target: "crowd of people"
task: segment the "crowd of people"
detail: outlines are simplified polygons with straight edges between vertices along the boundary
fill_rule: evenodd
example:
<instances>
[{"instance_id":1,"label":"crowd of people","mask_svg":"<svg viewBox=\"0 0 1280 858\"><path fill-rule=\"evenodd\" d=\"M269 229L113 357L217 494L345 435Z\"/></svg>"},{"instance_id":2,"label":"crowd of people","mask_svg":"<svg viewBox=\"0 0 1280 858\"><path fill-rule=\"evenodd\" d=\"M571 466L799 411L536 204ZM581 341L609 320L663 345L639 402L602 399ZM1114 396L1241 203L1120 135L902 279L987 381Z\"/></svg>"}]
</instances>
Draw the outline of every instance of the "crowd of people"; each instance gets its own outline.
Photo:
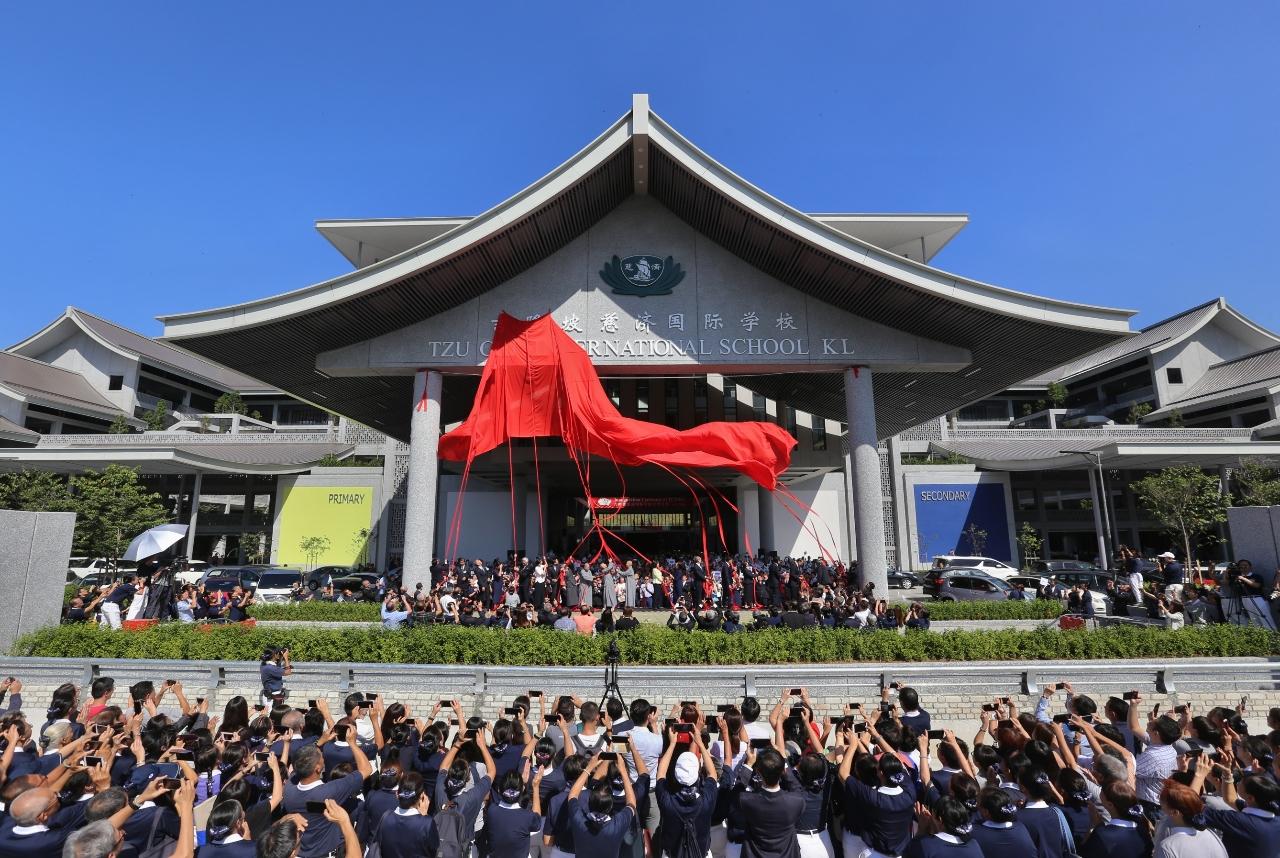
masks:
<instances>
[{"instance_id":1,"label":"crowd of people","mask_svg":"<svg viewBox=\"0 0 1280 858\"><path fill-rule=\"evenodd\" d=\"M374 693L352 692L332 706L325 698L291 702L283 685L292 670L286 652L264 652L262 697L229 699L218 714L171 679L118 689L109 677L97 677L86 690L67 683L34 707L24 701L19 679L0 683L0 858L329 858L939 858L1146 858L1274 858L1280 854L1280 709L1270 710L1263 729L1242 700L1236 708L1151 707L1137 691L1099 701L1062 682L1049 686L1027 712L1006 696L979 707L972 742L935 727L917 690L892 684L876 699L820 711L804 688L785 689L777 699L685 700L664 711L644 700L591 702L574 695L533 689L486 712L441 699L423 713Z\"/></svg>"}]
</instances>

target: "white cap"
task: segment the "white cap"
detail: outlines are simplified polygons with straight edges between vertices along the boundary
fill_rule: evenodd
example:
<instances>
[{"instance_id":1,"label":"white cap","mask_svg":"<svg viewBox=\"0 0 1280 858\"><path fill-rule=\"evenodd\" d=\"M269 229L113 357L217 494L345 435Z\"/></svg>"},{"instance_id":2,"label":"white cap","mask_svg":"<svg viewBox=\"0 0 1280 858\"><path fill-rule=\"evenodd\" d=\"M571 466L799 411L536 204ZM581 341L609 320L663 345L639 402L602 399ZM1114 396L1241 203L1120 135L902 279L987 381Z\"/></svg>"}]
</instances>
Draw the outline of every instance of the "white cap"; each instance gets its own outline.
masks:
<instances>
[{"instance_id":1,"label":"white cap","mask_svg":"<svg viewBox=\"0 0 1280 858\"><path fill-rule=\"evenodd\" d=\"M683 786L692 786L697 783L700 766L697 756L690 752L682 752L676 761L676 781Z\"/></svg>"},{"instance_id":2,"label":"white cap","mask_svg":"<svg viewBox=\"0 0 1280 858\"><path fill-rule=\"evenodd\" d=\"M1166 551L1157 556L1161 559L1173 560L1177 557L1171 552Z\"/></svg>"}]
</instances>

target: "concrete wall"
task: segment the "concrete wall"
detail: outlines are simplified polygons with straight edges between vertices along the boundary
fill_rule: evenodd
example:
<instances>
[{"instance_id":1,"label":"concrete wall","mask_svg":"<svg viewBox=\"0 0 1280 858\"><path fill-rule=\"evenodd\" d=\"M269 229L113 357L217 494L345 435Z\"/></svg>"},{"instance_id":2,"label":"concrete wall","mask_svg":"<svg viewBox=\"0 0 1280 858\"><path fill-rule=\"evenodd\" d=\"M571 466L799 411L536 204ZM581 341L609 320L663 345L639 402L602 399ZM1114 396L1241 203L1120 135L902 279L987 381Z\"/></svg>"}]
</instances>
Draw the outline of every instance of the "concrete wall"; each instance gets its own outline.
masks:
<instances>
[{"instance_id":1,"label":"concrete wall","mask_svg":"<svg viewBox=\"0 0 1280 858\"><path fill-rule=\"evenodd\" d=\"M3 594L4 611L0 611L0 652L6 651L18 636L59 622L62 598L71 550L75 513L0 510L0 590Z\"/></svg>"},{"instance_id":2,"label":"concrete wall","mask_svg":"<svg viewBox=\"0 0 1280 858\"><path fill-rule=\"evenodd\" d=\"M760 511L760 515L769 515L772 521L773 545L763 546L773 549L781 556L801 556L820 557L833 554L847 560L850 556L847 534L845 485L842 472L831 472L788 485L789 490L811 509L806 511L788 498L787 502L796 515L791 514L776 493L764 496L770 498ZM753 533L753 547L761 546Z\"/></svg>"},{"instance_id":3,"label":"concrete wall","mask_svg":"<svg viewBox=\"0 0 1280 858\"><path fill-rule=\"evenodd\" d=\"M36 359L81 375L100 393L131 417L135 406L139 364L136 359L128 357L108 348L79 330L37 356ZM119 390L109 390L109 375L123 375L123 387ZM180 408L182 403L171 403L171 405Z\"/></svg>"},{"instance_id":4,"label":"concrete wall","mask_svg":"<svg viewBox=\"0 0 1280 858\"><path fill-rule=\"evenodd\" d=\"M378 557L377 540L385 537L377 531L382 503L382 470L378 468L351 468L320 468L313 474L280 477L277 481L271 544L271 562L292 565L306 565L300 560L295 538L299 532L298 522L288 522L285 517L298 516L284 501L289 493L295 489L352 487L370 490L370 503L362 508L358 526L354 517L347 518L351 526L338 532L336 528L317 527L314 535L329 536L332 542L329 559L321 559L317 565L354 563L355 550L352 545L351 531L358 527L366 527L375 531L367 555L371 560Z\"/></svg>"}]
</instances>

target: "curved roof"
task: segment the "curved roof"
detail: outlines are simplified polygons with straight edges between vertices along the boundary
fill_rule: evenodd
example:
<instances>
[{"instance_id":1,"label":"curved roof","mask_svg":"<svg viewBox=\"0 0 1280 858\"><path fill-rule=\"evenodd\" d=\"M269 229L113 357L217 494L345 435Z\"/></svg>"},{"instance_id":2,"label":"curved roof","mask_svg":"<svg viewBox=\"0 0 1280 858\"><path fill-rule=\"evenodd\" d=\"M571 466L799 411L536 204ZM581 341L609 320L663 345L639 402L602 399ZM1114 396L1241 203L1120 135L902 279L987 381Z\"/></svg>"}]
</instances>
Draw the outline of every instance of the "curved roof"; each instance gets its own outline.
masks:
<instances>
[{"instance_id":1,"label":"curved roof","mask_svg":"<svg viewBox=\"0 0 1280 858\"><path fill-rule=\"evenodd\" d=\"M1196 383L1180 397L1172 400L1165 406L1147 416L1148 420L1177 411L1183 411L1223 399L1242 396L1249 393L1264 392L1280 384L1280 344L1231 360L1212 364Z\"/></svg>"},{"instance_id":2,"label":"curved roof","mask_svg":"<svg viewBox=\"0 0 1280 858\"><path fill-rule=\"evenodd\" d=\"M307 472L329 455L345 458L355 450L353 445L329 441L304 441L285 443L207 443L198 439L161 439L160 443L146 435L126 436L137 443L114 443L103 447L100 437L88 436L84 443L70 443L55 436L33 447L17 448L0 448L0 471L36 466L42 469L74 472L87 467L100 467L115 463L137 467L147 474L203 472L208 473L281 475Z\"/></svg>"},{"instance_id":3,"label":"curved roof","mask_svg":"<svg viewBox=\"0 0 1280 858\"><path fill-rule=\"evenodd\" d=\"M496 286L564 246L632 194L649 194L694 227L765 273L836 307L910 333L969 348L974 363L957 373L897 373L877 375L877 417L886 436L1095 350L1128 333L1130 311L1084 305L1011 290L952 274L871 245L780 202L714 161L648 110L647 97L637 95L632 110L566 162L501 204L415 247L342 276L298 290L237 305L162 317L165 340L308 400L400 437L407 437L411 380L404 378L331 378L316 369L316 353L384 334L447 310ZM843 420L844 410L839 373L800 373L781 376L751 376L748 385L812 413Z\"/></svg>"}]
</instances>

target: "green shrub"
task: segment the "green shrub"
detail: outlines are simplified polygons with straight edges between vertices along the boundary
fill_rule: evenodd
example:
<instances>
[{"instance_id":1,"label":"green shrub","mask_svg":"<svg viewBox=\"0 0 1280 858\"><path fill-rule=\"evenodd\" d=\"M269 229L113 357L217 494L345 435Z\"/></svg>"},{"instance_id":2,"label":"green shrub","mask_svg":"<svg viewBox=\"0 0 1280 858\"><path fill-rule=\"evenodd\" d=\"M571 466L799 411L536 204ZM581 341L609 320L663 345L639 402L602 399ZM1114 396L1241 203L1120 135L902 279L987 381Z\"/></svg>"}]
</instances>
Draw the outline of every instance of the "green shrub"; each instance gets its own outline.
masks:
<instances>
[{"instance_id":1,"label":"green shrub","mask_svg":"<svg viewBox=\"0 0 1280 858\"><path fill-rule=\"evenodd\" d=\"M380 605L376 603L350 602L296 602L286 603L257 604L249 609L250 616L259 620L349 622L363 621L368 622L380 622Z\"/></svg>"},{"instance_id":2,"label":"green shrub","mask_svg":"<svg viewBox=\"0 0 1280 858\"><path fill-rule=\"evenodd\" d=\"M1169 630L1134 626L1090 631L963 631L900 634L846 630L774 630L736 634L675 632L661 627L644 627L617 637L624 663L659 665L724 665L805 663L946 661L1144 658L1207 656L1240 657L1280 654L1280 633L1223 625ZM390 632L377 628L245 628L233 625L205 629L173 623L138 632L113 632L88 624L48 628L22 637L13 645L13 655L45 657L186 659L256 661L265 645L289 646L296 661L443 664L477 664L518 666L603 664L608 637L594 638L542 629L508 631L437 626Z\"/></svg>"},{"instance_id":3,"label":"green shrub","mask_svg":"<svg viewBox=\"0 0 1280 858\"><path fill-rule=\"evenodd\" d=\"M1036 600L1032 601L1006 601L924 602L933 620L1053 619L1061 615L1063 608L1061 603L1055 600ZM250 609L250 615L255 619L279 621L296 620L302 621L353 622L357 621L380 622L380 606L375 603L298 602L286 603L259 604ZM907 611L908 603L901 603L897 606Z\"/></svg>"},{"instance_id":4,"label":"green shrub","mask_svg":"<svg viewBox=\"0 0 1280 858\"><path fill-rule=\"evenodd\" d=\"M1038 599L1031 601L987 601L983 600L934 602L926 600L921 601L929 611L931 620L945 621L958 620L1055 619L1063 613L1063 604L1057 600ZM910 606L904 603L897 606L905 610Z\"/></svg>"}]
</instances>

